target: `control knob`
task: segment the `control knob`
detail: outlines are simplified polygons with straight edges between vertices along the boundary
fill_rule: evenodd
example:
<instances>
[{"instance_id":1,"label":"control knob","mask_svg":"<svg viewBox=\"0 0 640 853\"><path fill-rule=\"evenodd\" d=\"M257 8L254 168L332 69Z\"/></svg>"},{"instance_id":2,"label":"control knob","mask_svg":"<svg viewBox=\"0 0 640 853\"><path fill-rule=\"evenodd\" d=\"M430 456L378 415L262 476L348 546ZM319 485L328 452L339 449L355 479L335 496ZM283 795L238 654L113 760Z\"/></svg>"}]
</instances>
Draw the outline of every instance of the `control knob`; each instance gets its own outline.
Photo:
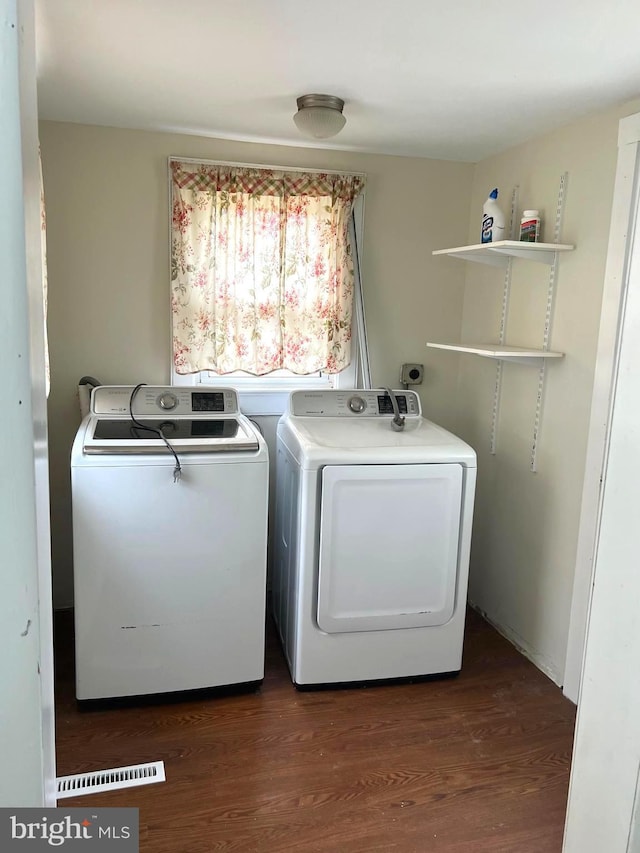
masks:
<instances>
[{"instance_id":1,"label":"control knob","mask_svg":"<svg viewBox=\"0 0 640 853\"><path fill-rule=\"evenodd\" d=\"M162 409L167 410L173 410L177 406L178 402L177 397L172 393L164 393L159 397L157 402Z\"/></svg>"},{"instance_id":2,"label":"control knob","mask_svg":"<svg viewBox=\"0 0 640 853\"><path fill-rule=\"evenodd\" d=\"M352 396L348 401L348 406L350 410L354 413L359 414L363 412L366 408L366 403L364 399L358 396Z\"/></svg>"}]
</instances>

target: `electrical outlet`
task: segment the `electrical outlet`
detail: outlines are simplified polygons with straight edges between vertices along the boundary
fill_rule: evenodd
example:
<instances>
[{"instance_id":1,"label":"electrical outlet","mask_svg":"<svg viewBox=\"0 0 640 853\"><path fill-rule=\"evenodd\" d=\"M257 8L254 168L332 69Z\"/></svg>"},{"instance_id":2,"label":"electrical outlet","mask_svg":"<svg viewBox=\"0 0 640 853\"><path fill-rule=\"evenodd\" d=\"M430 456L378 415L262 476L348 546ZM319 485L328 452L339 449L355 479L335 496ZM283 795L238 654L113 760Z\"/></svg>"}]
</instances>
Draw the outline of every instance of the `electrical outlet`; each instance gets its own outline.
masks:
<instances>
[{"instance_id":1,"label":"electrical outlet","mask_svg":"<svg viewBox=\"0 0 640 853\"><path fill-rule=\"evenodd\" d=\"M413 384L422 384L423 380L424 368L423 364L406 363L401 366L401 375L400 379L401 383L408 385Z\"/></svg>"}]
</instances>

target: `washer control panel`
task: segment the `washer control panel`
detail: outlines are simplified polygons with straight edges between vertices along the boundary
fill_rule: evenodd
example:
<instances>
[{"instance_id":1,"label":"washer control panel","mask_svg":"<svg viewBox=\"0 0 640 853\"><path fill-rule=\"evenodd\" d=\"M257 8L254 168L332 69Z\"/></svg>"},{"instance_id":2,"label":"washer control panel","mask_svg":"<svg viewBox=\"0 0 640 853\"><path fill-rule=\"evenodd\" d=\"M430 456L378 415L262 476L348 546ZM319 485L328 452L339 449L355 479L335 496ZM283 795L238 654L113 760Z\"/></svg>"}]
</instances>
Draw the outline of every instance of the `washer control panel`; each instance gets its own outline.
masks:
<instances>
[{"instance_id":1,"label":"washer control panel","mask_svg":"<svg viewBox=\"0 0 640 853\"><path fill-rule=\"evenodd\" d=\"M169 411L175 409L178 405L178 399L173 392L165 392L158 397L157 400L158 405L164 410L168 410Z\"/></svg>"},{"instance_id":2,"label":"washer control panel","mask_svg":"<svg viewBox=\"0 0 640 853\"><path fill-rule=\"evenodd\" d=\"M171 413L172 417L191 417L201 414L209 417L213 414L226 415L239 413L237 395L234 389L203 386L191 388L142 385L137 391L133 399L133 412L135 416L156 416ZM92 413L98 415L129 415L131 396L136 386L98 386L92 390L91 405Z\"/></svg>"},{"instance_id":3,"label":"washer control panel","mask_svg":"<svg viewBox=\"0 0 640 853\"><path fill-rule=\"evenodd\" d=\"M290 410L292 415L302 417L322 416L327 417L349 417L353 418L393 416L394 412L393 405L388 392L384 389L375 390L356 390L296 391L292 393L290 400ZM420 400L416 392L405 390L393 390L397 402L400 414L408 416L421 416Z\"/></svg>"},{"instance_id":4,"label":"washer control panel","mask_svg":"<svg viewBox=\"0 0 640 853\"><path fill-rule=\"evenodd\" d=\"M355 395L348 399L348 406L351 411L356 414L359 414L365 411L367 406L365 400L361 396Z\"/></svg>"}]
</instances>

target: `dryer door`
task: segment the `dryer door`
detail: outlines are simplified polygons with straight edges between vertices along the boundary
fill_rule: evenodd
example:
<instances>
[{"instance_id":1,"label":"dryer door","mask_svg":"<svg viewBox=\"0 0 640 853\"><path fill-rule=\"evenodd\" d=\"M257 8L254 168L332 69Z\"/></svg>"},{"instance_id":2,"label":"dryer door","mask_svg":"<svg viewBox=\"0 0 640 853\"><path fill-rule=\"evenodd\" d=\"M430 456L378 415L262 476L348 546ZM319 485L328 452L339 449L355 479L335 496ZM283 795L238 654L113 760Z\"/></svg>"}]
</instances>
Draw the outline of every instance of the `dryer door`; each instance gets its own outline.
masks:
<instances>
[{"instance_id":1,"label":"dryer door","mask_svg":"<svg viewBox=\"0 0 640 853\"><path fill-rule=\"evenodd\" d=\"M329 633L394 629L442 625L450 619L454 611L463 477L462 467L457 464L325 466L322 475L322 485L317 620L319 628Z\"/></svg>"}]
</instances>

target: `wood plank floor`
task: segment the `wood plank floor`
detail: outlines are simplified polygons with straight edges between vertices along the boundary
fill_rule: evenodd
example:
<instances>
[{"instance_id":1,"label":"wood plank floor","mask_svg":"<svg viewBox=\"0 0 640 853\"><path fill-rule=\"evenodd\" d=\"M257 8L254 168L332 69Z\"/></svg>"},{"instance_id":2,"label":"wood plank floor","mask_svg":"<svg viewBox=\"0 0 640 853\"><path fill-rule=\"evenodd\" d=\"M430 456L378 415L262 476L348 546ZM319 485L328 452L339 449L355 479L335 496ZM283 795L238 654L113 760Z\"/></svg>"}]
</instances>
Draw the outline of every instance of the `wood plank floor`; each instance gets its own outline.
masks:
<instances>
[{"instance_id":1,"label":"wood plank floor","mask_svg":"<svg viewBox=\"0 0 640 853\"><path fill-rule=\"evenodd\" d=\"M283 657L272 630L269 635L265 682L258 693L146 707L78 712L74 698L71 620L61 614L56 629L58 775L163 759L166 767L167 783L64 800L64 806L139 806L142 853L198 853L206 851L236 851L240 853L426 853L560 853L576 710L557 688L478 616L469 612L462 673L456 679L348 690L297 692L291 684Z\"/></svg>"}]
</instances>

